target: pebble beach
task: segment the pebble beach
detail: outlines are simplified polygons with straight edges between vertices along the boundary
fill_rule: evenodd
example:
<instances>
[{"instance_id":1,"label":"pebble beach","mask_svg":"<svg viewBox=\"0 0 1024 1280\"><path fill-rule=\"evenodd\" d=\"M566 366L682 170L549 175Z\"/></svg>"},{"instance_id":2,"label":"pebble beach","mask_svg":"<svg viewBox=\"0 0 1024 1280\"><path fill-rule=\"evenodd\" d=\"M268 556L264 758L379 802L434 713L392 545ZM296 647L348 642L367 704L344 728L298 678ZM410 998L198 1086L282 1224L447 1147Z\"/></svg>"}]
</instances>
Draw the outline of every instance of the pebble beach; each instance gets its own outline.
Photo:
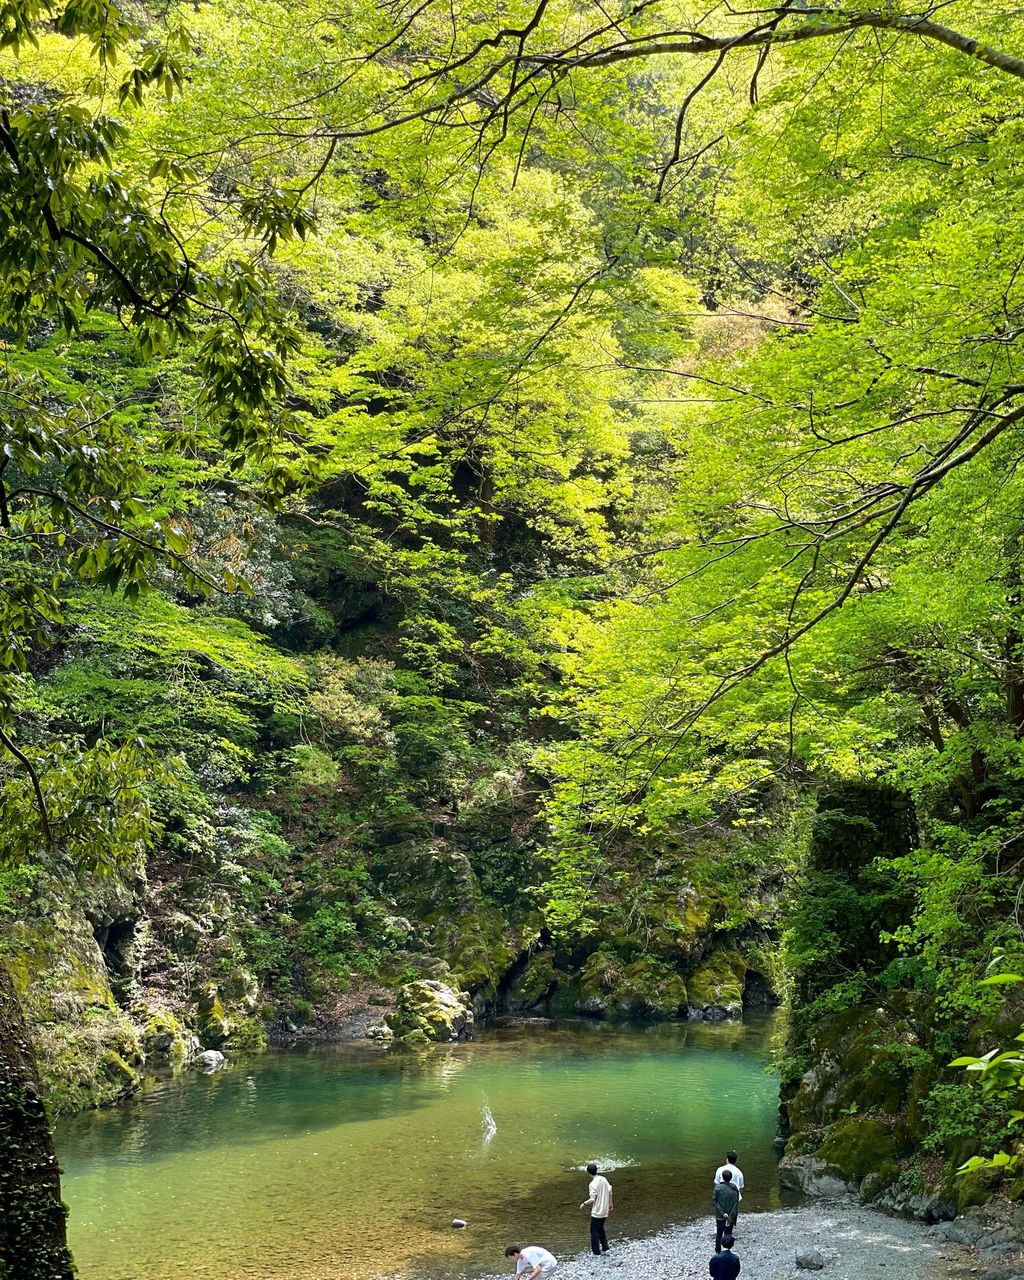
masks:
<instances>
[{"instance_id":1,"label":"pebble beach","mask_svg":"<svg viewBox=\"0 0 1024 1280\"><path fill-rule=\"evenodd\" d=\"M977 1270L971 1255L958 1246L945 1241L921 1221L893 1217L847 1201L820 1201L805 1207L740 1215L734 1250L742 1260L741 1280L811 1280L818 1275L824 1280L949 1280ZM611 1280L696 1280L708 1277L708 1261L713 1251L714 1221L709 1217L675 1227L641 1240L616 1239L614 1215L608 1222L612 1251L600 1259L586 1252L559 1261L556 1280L589 1280L606 1275ZM798 1268L796 1254L814 1249L823 1255L825 1266L819 1271Z\"/></svg>"}]
</instances>

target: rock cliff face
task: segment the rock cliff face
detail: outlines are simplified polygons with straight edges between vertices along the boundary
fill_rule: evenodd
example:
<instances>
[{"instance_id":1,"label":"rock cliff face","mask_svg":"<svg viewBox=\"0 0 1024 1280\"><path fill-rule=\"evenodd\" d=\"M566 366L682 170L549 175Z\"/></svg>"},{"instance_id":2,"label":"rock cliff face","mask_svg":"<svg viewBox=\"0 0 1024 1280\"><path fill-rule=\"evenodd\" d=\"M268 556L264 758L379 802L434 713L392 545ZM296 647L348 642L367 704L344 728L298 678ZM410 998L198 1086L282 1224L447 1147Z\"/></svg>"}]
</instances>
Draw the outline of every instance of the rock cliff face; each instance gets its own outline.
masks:
<instances>
[{"instance_id":1,"label":"rock cliff face","mask_svg":"<svg viewBox=\"0 0 1024 1280\"><path fill-rule=\"evenodd\" d=\"M894 1001L890 1007L855 1008L821 1021L809 1046L810 1065L791 1092L786 1108L790 1136L780 1170L781 1185L811 1195L831 1195L842 1189L858 1192L863 1200L934 1221L956 1216L959 1192L951 1178L939 1178L940 1185L929 1184L919 1163L922 1138L920 1099L928 1073L921 1070L928 1057L914 1012L905 1001Z\"/></svg>"},{"instance_id":2,"label":"rock cliff face","mask_svg":"<svg viewBox=\"0 0 1024 1280\"><path fill-rule=\"evenodd\" d=\"M956 1167L985 1146L988 1115L979 1092L947 1065L958 1053L983 1051L969 1045L986 1039L991 1029L959 1025L943 1011L934 991L901 986L902 959L894 943L884 939L908 917L892 862L913 844L912 815L904 798L886 787L858 784L835 788L820 797L805 877L790 909L790 959L795 971L787 1058L782 1081L782 1132L788 1143L780 1171L782 1185L814 1196L848 1190L881 1207L934 1222L953 1218L992 1193L984 1177L957 1177Z\"/></svg>"},{"instance_id":3,"label":"rock cliff face","mask_svg":"<svg viewBox=\"0 0 1024 1280\"><path fill-rule=\"evenodd\" d=\"M173 911L167 911L159 882L147 881L145 870L140 867L79 883L40 877L18 904L17 914L0 928L0 957L10 971L32 1033L46 1101L53 1115L108 1104L140 1088L148 1067L184 1068L206 1047L253 1048L266 1043L262 1025L255 1016L260 988L255 976L241 965L223 966L207 942L231 946L237 955L244 913L230 901L178 892Z\"/></svg>"},{"instance_id":4,"label":"rock cliff face","mask_svg":"<svg viewBox=\"0 0 1024 1280\"><path fill-rule=\"evenodd\" d=\"M6 927L5 957L34 1038L43 1085L51 1110L58 1112L103 1105L135 1090L140 1085L145 1056L139 1027L118 1003L115 992L132 963L130 923L138 917L138 905L132 888L120 881L84 889L71 901L52 885L44 885L20 916Z\"/></svg>"},{"instance_id":5,"label":"rock cliff face","mask_svg":"<svg viewBox=\"0 0 1024 1280\"><path fill-rule=\"evenodd\" d=\"M703 902L688 879L683 858L665 867L642 917L611 908L604 924L587 936L555 943L529 890L544 874L527 844L516 858L526 889L494 880L494 838L508 839L509 825L471 839L457 827L451 839L411 840L380 850L370 867L369 889L381 909L367 920L364 942L373 945L378 929L400 937L372 979L311 966L305 918L328 900L319 864L292 869L296 854L282 839L254 838L247 815L234 809L188 864L156 856L148 866L76 886L40 878L0 933L2 953L14 976L36 1041L48 1102L55 1113L106 1104L140 1087L149 1068L184 1068L203 1051L239 1052L261 1047L269 1035L328 1038L366 1035L406 1042L466 1038L490 1018L507 1013L621 1019L727 1019L774 1000L777 978L772 919L725 930L715 904Z\"/></svg>"}]
</instances>

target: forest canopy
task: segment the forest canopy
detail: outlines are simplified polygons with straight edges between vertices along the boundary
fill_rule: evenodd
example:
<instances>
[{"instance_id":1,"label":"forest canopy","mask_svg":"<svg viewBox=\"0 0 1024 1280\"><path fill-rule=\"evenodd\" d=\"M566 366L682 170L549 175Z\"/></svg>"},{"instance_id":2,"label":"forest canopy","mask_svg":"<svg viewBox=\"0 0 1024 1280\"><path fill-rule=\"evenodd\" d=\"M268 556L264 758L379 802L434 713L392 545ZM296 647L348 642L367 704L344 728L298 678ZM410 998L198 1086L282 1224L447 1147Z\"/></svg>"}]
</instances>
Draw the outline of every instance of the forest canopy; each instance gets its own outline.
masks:
<instances>
[{"instance_id":1,"label":"forest canopy","mask_svg":"<svg viewBox=\"0 0 1024 1280\"><path fill-rule=\"evenodd\" d=\"M290 601L273 522L339 530L367 575L387 575L404 658L434 696L447 697L471 671L481 707L493 699L495 664L510 698L576 726L569 740L543 749L555 846L586 864L603 829L649 831L753 808L765 779L819 773L887 775L956 820L976 824L979 858L1010 820L1024 698L1020 672L1016 425L1024 413L1017 363L1020 246L1015 217L1019 29L998 6L774 6L752 11L642 3L611 10L544 2L488 15L435 5L177 7L158 17L98 6L11 5L3 17L8 101L2 117L7 413L0 514L5 546L3 727L10 803L50 825L46 791L61 771L31 665L67 631L68 605L88 583L136 593L154 584L188 602L215 594L259 629L330 624ZM92 728L76 748L113 773L141 769L149 740L97 738ZM461 597L469 634L437 601Z\"/></svg>"},{"instance_id":2,"label":"forest canopy","mask_svg":"<svg viewBox=\"0 0 1024 1280\"><path fill-rule=\"evenodd\" d=\"M67 601L85 585L215 596L271 634L300 615L273 547L275 519L339 530L369 577L384 572L400 613L401 652L434 695L445 697L472 672L481 706L496 693L488 668L502 651L507 696L576 727L569 741L543 749L555 848L586 865L607 831L663 832L673 823L764 808L756 798L766 779L815 773L886 775L972 824L986 807L1005 830L1024 706L1016 617L1019 606L1015 427L1024 411L1016 359L1020 249L1015 228L1020 30L999 6L774 6L752 11L642 3L611 10L544 2L488 15L433 5L176 7L158 18L106 6L11 5L4 17L5 320L9 328L2 514L5 542L3 735L11 766L8 801L49 823L44 781L60 774L30 666L66 629ZM141 769L148 741L94 739L79 746L113 772ZM444 594L463 598L470 635L437 604ZM985 822L976 857L997 838Z\"/></svg>"},{"instance_id":3,"label":"forest canopy","mask_svg":"<svg viewBox=\"0 0 1024 1280\"><path fill-rule=\"evenodd\" d=\"M337 5L223 0L150 9L102 0L12 0L0 10L0 812L5 834L0 913L17 916L52 879L68 897L98 871L136 870L156 900L202 880L230 885L238 920L186 961L164 937L120 1005L141 1026L158 999L201 1020L234 981L251 1024L295 1017L353 981L405 982L425 970L415 920L467 989L489 990L539 940L589 964L616 914L660 937L644 860L669 858L685 882L671 927L768 940L787 930L789 970L823 1010L897 987L925 995L948 1023L992 1001L976 984L995 951L1020 964L1017 883L1024 798L1020 426L1024 419L1024 224L1019 216L1024 17L997 3L863 4L509 3L492 12L433 0ZM869 784L908 799L914 828L893 842L856 955L828 918L795 909L780 926L775 891L806 888L810 816L827 786ZM467 940L430 894L409 887L450 874L481 923Z\"/></svg>"}]
</instances>

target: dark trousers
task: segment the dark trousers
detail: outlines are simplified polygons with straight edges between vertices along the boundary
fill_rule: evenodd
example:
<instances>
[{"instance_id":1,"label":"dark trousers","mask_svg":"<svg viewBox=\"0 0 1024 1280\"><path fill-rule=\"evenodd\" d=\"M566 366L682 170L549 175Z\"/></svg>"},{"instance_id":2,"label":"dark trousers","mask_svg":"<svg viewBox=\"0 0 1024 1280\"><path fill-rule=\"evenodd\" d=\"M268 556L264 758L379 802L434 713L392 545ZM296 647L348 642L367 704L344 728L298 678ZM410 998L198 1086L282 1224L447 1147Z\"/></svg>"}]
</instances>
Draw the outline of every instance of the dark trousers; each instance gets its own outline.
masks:
<instances>
[{"instance_id":1,"label":"dark trousers","mask_svg":"<svg viewBox=\"0 0 1024 1280\"><path fill-rule=\"evenodd\" d=\"M605 1229L606 1218L590 1217L590 1233L591 1247L593 1254L598 1255L609 1250Z\"/></svg>"},{"instance_id":2,"label":"dark trousers","mask_svg":"<svg viewBox=\"0 0 1024 1280\"><path fill-rule=\"evenodd\" d=\"M721 1251L723 1234L727 1231L732 1232L733 1224L728 1218L716 1217L716 1230L715 1245L716 1251Z\"/></svg>"}]
</instances>

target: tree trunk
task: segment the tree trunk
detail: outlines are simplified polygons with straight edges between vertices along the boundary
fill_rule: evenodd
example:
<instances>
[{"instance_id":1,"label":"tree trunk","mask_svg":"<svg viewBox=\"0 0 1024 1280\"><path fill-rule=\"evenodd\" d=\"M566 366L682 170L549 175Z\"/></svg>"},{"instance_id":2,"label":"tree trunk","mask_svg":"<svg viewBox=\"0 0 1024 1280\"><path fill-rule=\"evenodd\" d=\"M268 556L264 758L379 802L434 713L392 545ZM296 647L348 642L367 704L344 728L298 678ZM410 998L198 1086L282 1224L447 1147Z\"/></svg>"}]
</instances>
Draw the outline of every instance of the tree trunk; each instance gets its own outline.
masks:
<instances>
[{"instance_id":1,"label":"tree trunk","mask_svg":"<svg viewBox=\"0 0 1024 1280\"><path fill-rule=\"evenodd\" d=\"M480 477L478 492L479 511L478 522L479 537L482 544L489 549L493 549L495 538L496 525L492 517L494 510L493 505L494 487L493 474L489 464L481 463L478 468Z\"/></svg>"},{"instance_id":2,"label":"tree trunk","mask_svg":"<svg viewBox=\"0 0 1024 1280\"><path fill-rule=\"evenodd\" d=\"M66 1237L66 1209L61 1200L59 1170L46 1115L39 1093L35 1062L19 1001L7 968L0 961L0 1280L73 1280L75 1272Z\"/></svg>"},{"instance_id":3,"label":"tree trunk","mask_svg":"<svg viewBox=\"0 0 1024 1280\"><path fill-rule=\"evenodd\" d=\"M1012 546L1013 552L1007 577L1007 602L1010 607L1010 620L1004 640L1004 652L1006 668L1006 700L1008 721L1018 739L1024 736L1024 663L1022 659L1022 638L1017 626L1021 602L1021 579L1020 548L1015 537Z\"/></svg>"}]
</instances>

